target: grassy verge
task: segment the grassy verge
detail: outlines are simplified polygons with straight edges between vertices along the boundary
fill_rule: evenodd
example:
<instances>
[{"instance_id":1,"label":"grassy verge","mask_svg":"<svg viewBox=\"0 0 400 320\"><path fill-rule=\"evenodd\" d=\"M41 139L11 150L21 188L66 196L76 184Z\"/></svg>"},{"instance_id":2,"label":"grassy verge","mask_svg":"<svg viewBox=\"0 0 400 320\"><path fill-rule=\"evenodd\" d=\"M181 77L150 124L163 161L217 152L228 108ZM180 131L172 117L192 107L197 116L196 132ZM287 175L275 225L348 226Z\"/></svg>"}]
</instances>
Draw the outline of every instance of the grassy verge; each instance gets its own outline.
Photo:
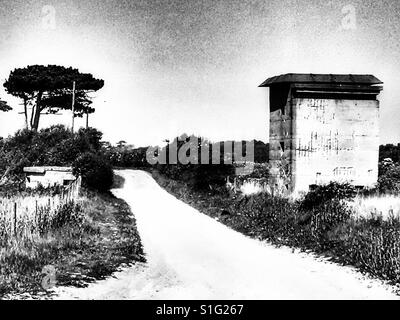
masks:
<instances>
[{"instance_id":1,"label":"grassy verge","mask_svg":"<svg viewBox=\"0 0 400 320\"><path fill-rule=\"evenodd\" d=\"M85 286L92 281L103 278L118 270L121 266L144 260L142 248L135 224L135 220L128 205L122 200L114 197L111 193L101 194L83 190L83 200L76 204L72 203L60 207L56 214L46 223L47 228L39 228L30 230L29 237L21 235L8 240L1 245L0 252L0 297L6 298L21 294L28 294L34 296L48 294L42 284L43 280L46 275L45 265L55 269L55 278L57 285ZM118 176L114 188L118 188L124 183ZM45 224L37 224L41 226Z\"/></svg>"},{"instance_id":2,"label":"grassy verge","mask_svg":"<svg viewBox=\"0 0 400 320\"><path fill-rule=\"evenodd\" d=\"M275 245L285 245L298 248L326 256L340 264L356 266L359 270L380 278L398 286L400 282L400 219L393 217L386 219L379 218L373 219L368 219L361 217L354 217L350 208L345 202L333 201L326 202L316 207L304 209L300 203L294 203L282 198L270 197L266 195L240 196L230 193L223 189L211 191L199 191L184 182L172 180L161 175L156 171L152 171L153 176L160 185L179 199L211 217L216 219L235 230L253 238L267 241Z\"/></svg>"}]
</instances>

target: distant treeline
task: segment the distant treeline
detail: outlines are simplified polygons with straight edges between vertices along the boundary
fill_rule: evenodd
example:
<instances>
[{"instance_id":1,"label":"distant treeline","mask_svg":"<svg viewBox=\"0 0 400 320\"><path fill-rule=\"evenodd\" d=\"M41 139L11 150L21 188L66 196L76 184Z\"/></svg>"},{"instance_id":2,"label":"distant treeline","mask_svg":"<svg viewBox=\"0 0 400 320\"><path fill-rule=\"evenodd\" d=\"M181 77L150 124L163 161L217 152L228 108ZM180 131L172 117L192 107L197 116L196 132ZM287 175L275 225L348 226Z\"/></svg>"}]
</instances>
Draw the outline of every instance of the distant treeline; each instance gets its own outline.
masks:
<instances>
[{"instance_id":1,"label":"distant treeline","mask_svg":"<svg viewBox=\"0 0 400 320\"><path fill-rule=\"evenodd\" d=\"M146 152L149 147L142 147L136 148L131 145L127 145L125 141L120 141L114 146L109 143L103 143L112 164L117 167L148 167L149 165L146 160ZM254 162L259 163L264 163L268 162L269 156L269 144L262 141L253 140L254 146ZM226 141L222 142L217 142L221 148L221 155L223 155L226 144L232 145L235 141ZM244 153L246 149L245 146L250 141L242 141L243 149ZM178 144L178 149L182 146L184 142L180 140ZM179 139L186 136L189 141L190 137L191 136L183 135ZM160 149L161 151L167 149L166 145ZM171 146L172 142L167 145ZM200 141L206 141L205 139ZM229 155L227 155L228 159Z\"/></svg>"},{"instance_id":2,"label":"distant treeline","mask_svg":"<svg viewBox=\"0 0 400 320\"><path fill-rule=\"evenodd\" d=\"M123 167L144 167L148 166L146 159L146 153L147 147L136 148L127 144L123 141L120 141L115 147L110 144L107 144L108 153L111 161L114 166ZM381 162L385 159L389 158L393 160L393 162L400 162L400 144L396 145L392 144L387 144L385 145L381 145L379 149L379 162ZM267 163L269 160L269 143L264 143L263 141L253 140L254 146L254 163ZM223 152L225 143L231 143L235 141L229 141L225 142L219 142L221 146L221 152ZM243 147L249 141L242 141Z\"/></svg>"}]
</instances>

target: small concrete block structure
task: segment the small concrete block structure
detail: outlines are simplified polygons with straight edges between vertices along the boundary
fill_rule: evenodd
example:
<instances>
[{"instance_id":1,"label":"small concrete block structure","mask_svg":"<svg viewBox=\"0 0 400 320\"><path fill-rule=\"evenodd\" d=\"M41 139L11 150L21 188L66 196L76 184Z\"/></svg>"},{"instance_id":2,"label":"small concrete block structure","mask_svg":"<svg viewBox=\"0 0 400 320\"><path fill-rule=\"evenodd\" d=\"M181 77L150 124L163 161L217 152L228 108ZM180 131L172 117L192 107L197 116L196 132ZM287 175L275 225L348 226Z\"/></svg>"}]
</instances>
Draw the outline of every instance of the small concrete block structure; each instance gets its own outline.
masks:
<instances>
[{"instance_id":1,"label":"small concrete block structure","mask_svg":"<svg viewBox=\"0 0 400 320\"><path fill-rule=\"evenodd\" d=\"M380 80L371 75L294 74L286 74L267 79L259 87L269 87L270 117L270 154L269 154L271 185L278 193L289 194L307 191L315 185L328 183L332 181L347 182L360 187L372 187L377 182L378 172L379 140L379 103L377 97L382 89Z\"/></svg>"},{"instance_id":2,"label":"small concrete block structure","mask_svg":"<svg viewBox=\"0 0 400 320\"><path fill-rule=\"evenodd\" d=\"M44 187L59 186L68 186L77 179L72 173L72 168L70 167L42 166L44 167L25 167L23 170L26 176L26 187L31 188L37 188L40 184Z\"/></svg>"}]
</instances>

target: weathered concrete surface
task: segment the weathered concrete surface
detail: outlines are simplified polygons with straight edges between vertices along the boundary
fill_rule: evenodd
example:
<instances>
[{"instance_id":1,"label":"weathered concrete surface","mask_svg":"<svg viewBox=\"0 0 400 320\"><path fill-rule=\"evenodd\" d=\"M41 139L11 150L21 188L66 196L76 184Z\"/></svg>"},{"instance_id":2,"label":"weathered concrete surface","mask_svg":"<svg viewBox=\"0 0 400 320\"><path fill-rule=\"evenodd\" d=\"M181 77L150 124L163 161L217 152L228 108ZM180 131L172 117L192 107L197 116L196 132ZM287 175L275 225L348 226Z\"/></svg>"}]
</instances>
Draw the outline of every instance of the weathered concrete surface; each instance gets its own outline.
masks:
<instances>
[{"instance_id":1,"label":"weathered concrete surface","mask_svg":"<svg viewBox=\"0 0 400 320\"><path fill-rule=\"evenodd\" d=\"M57 185L62 186L71 183L77 179L72 172L72 167L43 166L41 167L25 167L24 170L26 177L25 183L26 187L33 188L37 188L40 184L44 187L49 187Z\"/></svg>"},{"instance_id":2,"label":"weathered concrete surface","mask_svg":"<svg viewBox=\"0 0 400 320\"><path fill-rule=\"evenodd\" d=\"M375 100L347 100L303 98L295 98L288 101L284 110L280 109L271 113L270 122L270 153L271 175L275 177L275 187L295 193L309 190L310 185L327 183L331 181L346 181L358 186L371 187L377 182L378 170L379 140L379 102Z\"/></svg>"}]
</instances>

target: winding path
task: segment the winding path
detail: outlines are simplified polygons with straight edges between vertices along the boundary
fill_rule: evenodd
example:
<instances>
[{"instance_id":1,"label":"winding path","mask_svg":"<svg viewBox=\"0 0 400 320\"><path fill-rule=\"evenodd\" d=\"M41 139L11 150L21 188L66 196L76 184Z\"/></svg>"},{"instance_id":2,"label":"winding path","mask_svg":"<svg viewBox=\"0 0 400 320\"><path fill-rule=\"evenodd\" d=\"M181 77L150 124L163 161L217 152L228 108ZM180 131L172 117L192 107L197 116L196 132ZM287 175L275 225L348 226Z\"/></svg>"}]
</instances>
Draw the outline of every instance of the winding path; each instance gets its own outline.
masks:
<instances>
[{"instance_id":1,"label":"winding path","mask_svg":"<svg viewBox=\"0 0 400 320\"><path fill-rule=\"evenodd\" d=\"M84 289L70 288L57 288L58 298L65 299L75 298L80 299L394 299L399 298L391 292L391 287L365 277L350 267L344 267L304 253L294 252L287 248L277 248L262 242L250 239L230 229L178 200L160 187L148 173L141 171L126 170L116 172L125 178L125 184L122 189L112 190L115 195L125 200L131 207L134 214L147 258L147 264L139 264L116 273L114 277L95 283Z\"/></svg>"}]
</instances>

